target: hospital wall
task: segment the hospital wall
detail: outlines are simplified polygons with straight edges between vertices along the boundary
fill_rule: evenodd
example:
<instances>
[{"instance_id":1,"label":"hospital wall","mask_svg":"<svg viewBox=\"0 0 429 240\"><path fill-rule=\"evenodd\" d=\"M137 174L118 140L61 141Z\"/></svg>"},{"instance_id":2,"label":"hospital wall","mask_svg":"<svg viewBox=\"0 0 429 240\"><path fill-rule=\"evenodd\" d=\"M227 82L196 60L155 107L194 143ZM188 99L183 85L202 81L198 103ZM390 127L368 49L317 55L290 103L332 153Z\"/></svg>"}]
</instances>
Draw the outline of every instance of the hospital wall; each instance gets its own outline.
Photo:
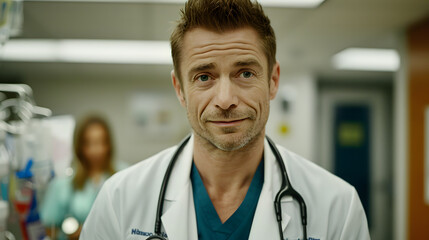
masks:
<instances>
[{"instance_id":1,"label":"hospital wall","mask_svg":"<svg viewBox=\"0 0 429 240\"><path fill-rule=\"evenodd\" d=\"M398 240L407 239L407 227L408 217L407 219L408 209L407 203L408 197L408 177L408 158L407 154L408 150L408 90L408 54L406 34L402 33L400 37L400 43L398 50L401 57L401 65L394 78L393 105L393 126L393 159L394 163L393 170L393 205L393 224L394 228L393 231L394 239Z\"/></svg>"},{"instance_id":2,"label":"hospital wall","mask_svg":"<svg viewBox=\"0 0 429 240\"><path fill-rule=\"evenodd\" d=\"M270 114L266 129L268 135L279 144L299 154L308 159L317 163L319 160L315 154L316 124L317 85L315 76L313 74L304 72L299 72L295 73L284 73L281 77L280 86L276 97L271 103Z\"/></svg>"}]
</instances>

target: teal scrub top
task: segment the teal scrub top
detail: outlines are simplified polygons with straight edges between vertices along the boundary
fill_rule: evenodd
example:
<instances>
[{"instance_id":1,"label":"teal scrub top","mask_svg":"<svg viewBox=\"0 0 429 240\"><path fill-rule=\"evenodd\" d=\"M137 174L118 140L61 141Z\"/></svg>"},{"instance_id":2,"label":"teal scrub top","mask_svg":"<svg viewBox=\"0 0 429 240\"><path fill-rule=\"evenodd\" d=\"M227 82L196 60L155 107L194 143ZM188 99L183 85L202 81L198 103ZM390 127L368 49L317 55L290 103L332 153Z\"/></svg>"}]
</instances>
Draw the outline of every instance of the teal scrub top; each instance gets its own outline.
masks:
<instances>
[{"instance_id":1,"label":"teal scrub top","mask_svg":"<svg viewBox=\"0 0 429 240\"><path fill-rule=\"evenodd\" d=\"M74 190L72 182L74 177L58 178L53 180L49 185L40 209L40 214L43 224L48 227L51 226L61 227L63 220L68 217L73 217L81 224L84 222L90 211L93 203L104 181L109 177L105 174L96 185L92 180L87 180L82 190Z\"/></svg>"},{"instance_id":2,"label":"teal scrub top","mask_svg":"<svg viewBox=\"0 0 429 240\"><path fill-rule=\"evenodd\" d=\"M262 160L255 173L246 195L243 201L239 207L234 213L226 222L222 223L216 211L206 190L195 164L193 164L191 172L191 178L197 223L198 235L198 239L203 240L207 240L248 239L257 205L264 181L264 165Z\"/></svg>"},{"instance_id":3,"label":"teal scrub top","mask_svg":"<svg viewBox=\"0 0 429 240\"><path fill-rule=\"evenodd\" d=\"M75 191L73 188L73 176L58 178L54 178L50 183L44 197L40 210L40 216L43 224L47 227L60 227L64 219L68 217L73 217L81 224L83 224L90 211L92 206L101 187L109 175L105 172L101 177L98 183L88 180L86 182L83 189ZM114 168L117 172L129 166L121 161L114 161Z\"/></svg>"}]
</instances>

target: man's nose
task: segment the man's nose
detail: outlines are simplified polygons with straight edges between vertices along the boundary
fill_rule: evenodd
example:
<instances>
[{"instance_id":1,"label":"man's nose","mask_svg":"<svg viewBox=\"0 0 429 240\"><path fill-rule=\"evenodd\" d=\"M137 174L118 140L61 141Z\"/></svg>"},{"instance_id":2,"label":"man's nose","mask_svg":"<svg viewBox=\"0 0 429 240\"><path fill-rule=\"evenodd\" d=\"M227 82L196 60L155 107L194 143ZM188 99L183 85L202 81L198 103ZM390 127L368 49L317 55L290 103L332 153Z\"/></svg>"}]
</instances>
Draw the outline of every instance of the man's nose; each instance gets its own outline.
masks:
<instances>
[{"instance_id":1,"label":"man's nose","mask_svg":"<svg viewBox=\"0 0 429 240\"><path fill-rule=\"evenodd\" d=\"M226 110L230 108L233 108L237 106L238 102L237 92L234 85L229 77L222 77L217 81L217 86L215 100L216 107Z\"/></svg>"}]
</instances>

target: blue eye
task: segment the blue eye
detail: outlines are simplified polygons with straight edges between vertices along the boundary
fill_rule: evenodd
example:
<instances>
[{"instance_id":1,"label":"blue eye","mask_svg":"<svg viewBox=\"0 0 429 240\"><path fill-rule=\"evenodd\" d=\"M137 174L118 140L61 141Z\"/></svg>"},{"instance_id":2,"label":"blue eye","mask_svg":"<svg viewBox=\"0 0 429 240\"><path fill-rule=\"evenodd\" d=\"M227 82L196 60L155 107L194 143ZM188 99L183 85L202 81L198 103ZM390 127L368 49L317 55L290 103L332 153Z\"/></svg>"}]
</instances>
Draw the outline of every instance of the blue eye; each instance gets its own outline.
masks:
<instances>
[{"instance_id":1,"label":"blue eye","mask_svg":"<svg viewBox=\"0 0 429 240\"><path fill-rule=\"evenodd\" d=\"M246 78L250 78L254 76L254 74L248 71L245 71L241 73L240 76L241 77Z\"/></svg>"},{"instance_id":2,"label":"blue eye","mask_svg":"<svg viewBox=\"0 0 429 240\"><path fill-rule=\"evenodd\" d=\"M209 80L209 76L207 75L200 75L197 79L203 82L208 81Z\"/></svg>"}]
</instances>

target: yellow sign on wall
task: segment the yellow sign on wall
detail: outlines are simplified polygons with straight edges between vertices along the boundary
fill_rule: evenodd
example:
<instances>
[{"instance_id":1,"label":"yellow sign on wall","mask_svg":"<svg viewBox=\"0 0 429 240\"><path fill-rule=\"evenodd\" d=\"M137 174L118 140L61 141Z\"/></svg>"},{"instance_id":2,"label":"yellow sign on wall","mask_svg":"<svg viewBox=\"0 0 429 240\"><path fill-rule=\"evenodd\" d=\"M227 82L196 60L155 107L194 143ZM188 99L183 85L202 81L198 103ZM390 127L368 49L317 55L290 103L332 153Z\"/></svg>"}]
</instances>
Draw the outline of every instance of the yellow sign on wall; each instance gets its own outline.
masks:
<instances>
[{"instance_id":1,"label":"yellow sign on wall","mask_svg":"<svg viewBox=\"0 0 429 240\"><path fill-rule=\"evenodd\" d=\"M364 134L364 128L361 123L353 122L342 122L344 123L340 123L338 131L339 144L342 146L357 147L361 146L363 144L365 132Z\"/></svg>"}]
</instances>

